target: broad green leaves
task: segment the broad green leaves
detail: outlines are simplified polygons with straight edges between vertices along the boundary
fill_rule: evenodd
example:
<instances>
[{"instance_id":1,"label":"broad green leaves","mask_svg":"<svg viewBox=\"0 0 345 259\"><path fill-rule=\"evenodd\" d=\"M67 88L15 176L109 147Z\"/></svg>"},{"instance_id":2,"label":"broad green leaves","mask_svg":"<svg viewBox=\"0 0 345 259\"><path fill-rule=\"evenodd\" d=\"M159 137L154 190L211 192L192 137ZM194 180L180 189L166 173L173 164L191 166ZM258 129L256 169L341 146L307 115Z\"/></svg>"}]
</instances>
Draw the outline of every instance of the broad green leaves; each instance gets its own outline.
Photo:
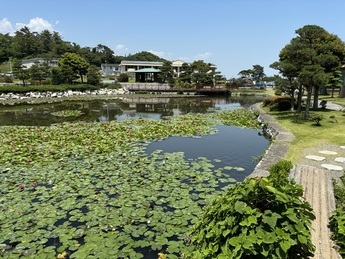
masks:
<instances>
[{"instance_id":1,"label":"broad green leaves","mask_svg":"<svg viewBox=\"0 0 345 259\"><path fill-rule=\"evenodd\" d=\"M231 187L227 192L207 206L203 214L191 230L192 252L185 252L186 258L198 258L199 253L203 254L205 258L290 258L297 255L301 258L306 258L313 254L314 248L309 230L311 226L311 222L315 217L312 212L311 206L301 197L300 187L287 179L281 179L277 182L277 177L287 175L283 170L290 170L290 164L282 162L275 166L271 176L267 178L248 179ZM278 186L278 182L284 185Z\"/></svg>"},{"instance_id":2,"label":"broad green leaves","mask_svg":"<svg viewBox=\"0 0 345 259\"><path fill-rule=\"evenodd\" d=\"M0 127L0 172L2 176L0 184L0 256L11 257L27 255L37 258L53 258L67 253L70 258L82 258L95 255L106 258L144 258L146 253L157 254L162 251L170 258L176 258L186 248L184 242L189 226L196 222L204 207L223 192L220 186L233 184L234 180L224 171L231 170L242 170L238 168L222 168L214 169L214 165L206 158L186 160L182 152L162 154L159 150L149 155L144 152L148 141L166 138L173 135L186 136L215 133L211 127L219 122L228 123L239 120L247 122L244 126L255 125L255 120L248 111L242 110L230 115L226 113L203 115L190 115L158 121L153 121L141 119L129 121L91 124L83 123L54 125L50 127ZM214 231L220 235L227 225L222 225ZM254 224L257 218L251 218L246 224Z\"/></svg>"}]
</instances>

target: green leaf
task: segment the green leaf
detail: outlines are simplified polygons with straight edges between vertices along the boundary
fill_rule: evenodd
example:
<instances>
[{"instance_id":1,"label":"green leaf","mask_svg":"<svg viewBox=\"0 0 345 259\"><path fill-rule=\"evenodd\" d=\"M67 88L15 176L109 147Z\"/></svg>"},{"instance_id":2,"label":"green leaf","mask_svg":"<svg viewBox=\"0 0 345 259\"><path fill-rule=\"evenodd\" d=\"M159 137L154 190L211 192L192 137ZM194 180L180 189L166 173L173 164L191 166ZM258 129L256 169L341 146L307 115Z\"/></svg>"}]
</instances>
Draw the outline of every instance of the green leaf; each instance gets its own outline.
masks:
<instances>
[{"instance_id":1,"label":"green leaf","mask_svg":"<svg viewBox=\"0 0 345 259\"><path fill-rule=\"evenodd\" d=\"M285 253L289 250L287 249L290 249L291 246L290 242L284 240L280 242L280 244L279 242L280 246Z\"/></svg>"}]
</instances>

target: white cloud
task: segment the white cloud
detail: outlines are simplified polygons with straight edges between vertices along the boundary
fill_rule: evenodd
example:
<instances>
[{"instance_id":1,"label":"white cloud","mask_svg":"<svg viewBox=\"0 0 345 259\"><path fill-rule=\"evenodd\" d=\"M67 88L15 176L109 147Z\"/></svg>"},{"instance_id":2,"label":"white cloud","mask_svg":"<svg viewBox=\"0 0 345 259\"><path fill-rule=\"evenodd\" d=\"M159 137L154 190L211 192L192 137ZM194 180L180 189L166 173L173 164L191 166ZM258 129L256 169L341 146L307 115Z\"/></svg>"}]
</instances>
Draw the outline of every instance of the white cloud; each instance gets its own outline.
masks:
<instances>
[{"instance_id":1,"label":"white cloud","mask_svg":"<svg viewBox=\"0 0 345 259\"><path fill-rule=\"evenodd\" d=\"M8 34L12 34L14 32L13 27L11 23L7 18L3 18L0 22L0 33L5 34L10 33Z\"/></svg>"},{"instance_id":2,"label":"white cloud","mask_svg":"<svg viewBox=\"0 0 345 259\"><path fill-rule=\"evenodd\" d=\"M198 54L195 56L195 60L203 60L205 62L210 62L212 58L213 54L210 52L206 52L204 53Z\"/></svg>"},{"instance_id":3,"label":"white cloud","mask_svg":"<svg viewBox=\"0 0 345 259\"><path fill-rule=\"evenodd\" d=\"M15 23L14 27L11 22L6 18L2 19L0 22L0 33L8 33L12 35L17 31L26 26L30 29L31 32L36 32L40 33L44 30L55 31L53 25L51 24L47 21L41 18L38 17L30 19L29 23L25 23L19 22Z\"/></svg>"},{"instance_id":4,"label":"white cloud","mask_svg":"<svg viewBox=\"0 0 345 259\"><path fill-rule=\"evenodd\" d=\"M37 17L36 18L32 18L26 26L30 29L31 32L37 32L39 33L43 31L44 30L54 31L53 25L52 25L47 21L41 18Z\"/></svg>"},{"instance_id":5,"label":"white cloud","mask_svg":"<svg viewBox=\"0 0 345 259\"><path fill-rule=\"evenodd\" d=\"M125 55L128 51L129 50L126 46L122 44L119 44L115 46L115 51L114 49L115 55Z\"/></svg>"}]
</instances>

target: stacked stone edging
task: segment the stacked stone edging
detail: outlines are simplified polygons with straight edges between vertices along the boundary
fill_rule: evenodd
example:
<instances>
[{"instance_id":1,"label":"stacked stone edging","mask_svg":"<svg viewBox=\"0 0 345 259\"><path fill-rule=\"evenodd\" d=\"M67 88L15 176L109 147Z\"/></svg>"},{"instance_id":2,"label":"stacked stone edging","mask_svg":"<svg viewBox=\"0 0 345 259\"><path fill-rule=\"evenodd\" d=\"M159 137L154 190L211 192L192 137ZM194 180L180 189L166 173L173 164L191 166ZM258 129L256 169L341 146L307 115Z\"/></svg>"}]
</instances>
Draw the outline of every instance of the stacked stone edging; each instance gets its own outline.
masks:
<instances>
[{"instance_id":1,"label":"stacked stone edging","mask_svg":"<svg viewBox=\"0 0 345 259\"><path fill-rule=\"evenodd\" d=\"M253 172L248 176L249 178L269 176L268 169L273 165L281 160L284 160L289 148L288 143L294 141L294 135L281 126L276 120L265 112L261 107L261 103L257 103L252 106L252 109L257 111L261 114L258 118L259 122L263 125L266 134L273 140L263 156L261 160L255 168Z\"/></svg>"},{"instance_id":2,"label":"stacked stone edging","mask_svg":"<svg viewBox=\"0 0 345 259\"><path fill-rule=\"evenodd\" d=\"M126 94L129 92L122 88L118 89L102 89L96 90L74 91L70 90L57 92L47 91L33 91L21 93L0 93L0 103L6 104L8 105L12 105L20 103L30 103L35 102L32 100L60 100L70 98L80 98L90 96L94 97L97 96L113 96Z\"/></svg>"}]
</instances>

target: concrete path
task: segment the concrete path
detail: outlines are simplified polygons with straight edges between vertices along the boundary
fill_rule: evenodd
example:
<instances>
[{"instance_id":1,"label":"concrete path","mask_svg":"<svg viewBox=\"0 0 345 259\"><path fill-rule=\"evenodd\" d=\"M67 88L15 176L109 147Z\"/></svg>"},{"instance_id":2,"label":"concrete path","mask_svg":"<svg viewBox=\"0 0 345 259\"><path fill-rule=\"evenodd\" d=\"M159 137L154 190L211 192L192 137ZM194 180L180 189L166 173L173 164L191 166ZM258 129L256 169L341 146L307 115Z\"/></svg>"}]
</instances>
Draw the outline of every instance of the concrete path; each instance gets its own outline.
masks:
<instances>
[{"instance_id":1,"label":"concrete path","mask_svg":"<svg viewBox=\"0 0 345 259\"><path fill-rule=\"evenodd\" d=\"M297 183L302 184L304 191L304 197L311 205L315 214L316 218L312 223L311 236L312 234L312 241L316 248L313 259L336 259L341 257L334 247L334 243L330 238L331 233L328 227L329 218L332 212L335 208L335 204L332 181L328 170L318 168L304 165L297 165L292 172L292 175Z\"/></svg>"}]
</instances>

